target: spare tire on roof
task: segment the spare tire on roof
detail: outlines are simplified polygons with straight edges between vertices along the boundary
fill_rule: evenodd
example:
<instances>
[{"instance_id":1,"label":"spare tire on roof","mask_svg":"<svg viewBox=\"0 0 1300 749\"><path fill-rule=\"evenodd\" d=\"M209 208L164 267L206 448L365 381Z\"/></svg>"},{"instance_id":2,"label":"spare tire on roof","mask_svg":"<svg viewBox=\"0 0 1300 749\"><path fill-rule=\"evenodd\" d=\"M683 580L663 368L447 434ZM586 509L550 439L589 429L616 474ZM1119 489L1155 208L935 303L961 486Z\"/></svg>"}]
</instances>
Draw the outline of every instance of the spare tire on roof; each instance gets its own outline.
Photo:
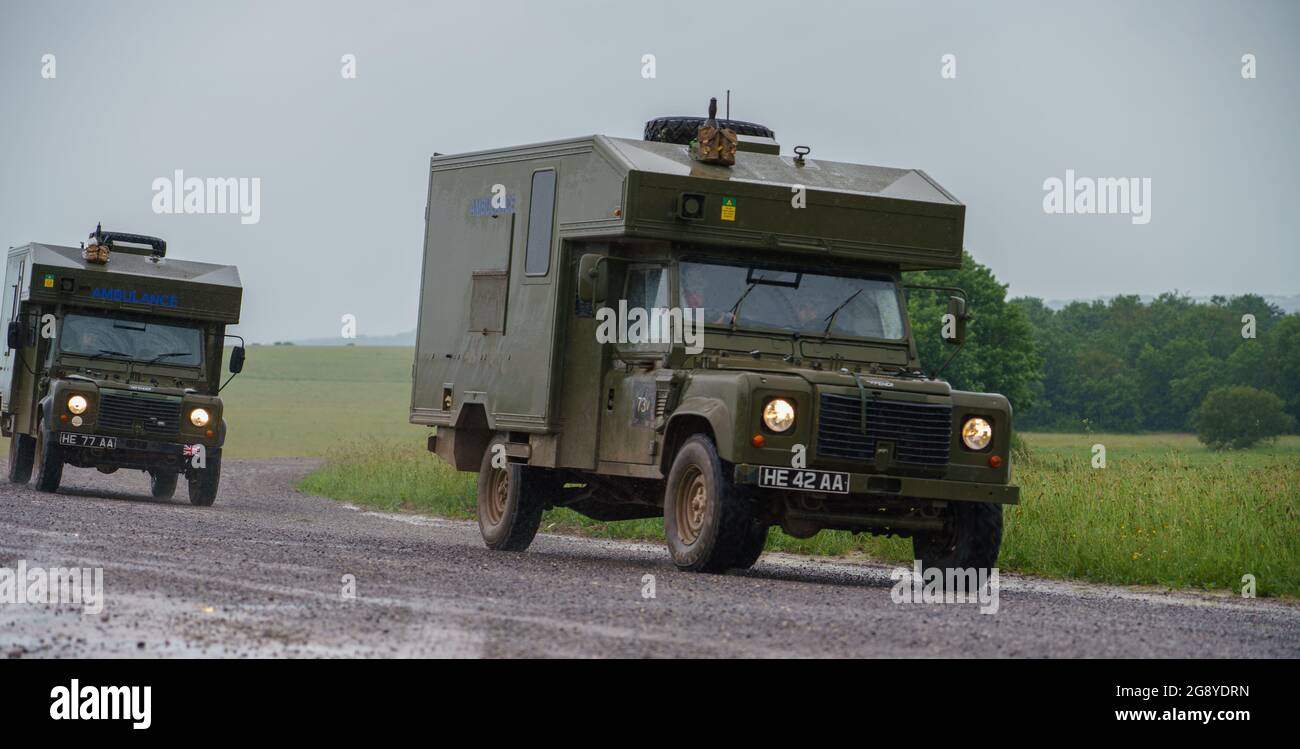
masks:
<instances>
[{"instance_id":1,"label":"spare tire on roof","mask_svg":"<svg viewBox=\"0 0 1300 749\"><path fill-rule=\"evenodd\" d=\"M659 117L646 122L643 140L687 145L694 139L700 126L707 120L703 117ZM759 124L735 120L717 119L718 127L730 129L740 135L774 138L773 130Z\"/></svg>"}]
</instances>

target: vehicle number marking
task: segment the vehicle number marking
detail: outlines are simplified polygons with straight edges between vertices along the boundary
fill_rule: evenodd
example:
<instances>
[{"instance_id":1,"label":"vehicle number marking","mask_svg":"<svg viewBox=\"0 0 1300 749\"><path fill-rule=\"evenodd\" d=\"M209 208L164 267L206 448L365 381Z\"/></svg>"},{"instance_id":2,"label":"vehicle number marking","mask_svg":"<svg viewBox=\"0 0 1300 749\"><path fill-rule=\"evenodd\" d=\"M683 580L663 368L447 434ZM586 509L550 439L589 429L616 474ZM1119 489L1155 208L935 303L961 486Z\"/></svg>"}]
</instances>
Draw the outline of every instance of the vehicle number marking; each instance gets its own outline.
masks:
<instances>
[{"instance_id":1,"label":"vehicle number marking","mask_svg":"<svg viewBox=\"0 0 1300 749\"><path fill-rule=\"evenodd\" d=\"M849 473L839 472L808 470L765 466L760 468L759 487L816 492L847 494L849 490Z\"/></svg>"},{"instance_id":2,"label":"vehicle number marking","mask_svg":"<svg viewBox=\"0 0 1300 749\"><path fill-rule=\"evenodd\" d=\"M111 450L116 448L116 438L81 434L66 432L59 433L59 444L68 446L107 449Z\"/></svg>"}]
</instances>

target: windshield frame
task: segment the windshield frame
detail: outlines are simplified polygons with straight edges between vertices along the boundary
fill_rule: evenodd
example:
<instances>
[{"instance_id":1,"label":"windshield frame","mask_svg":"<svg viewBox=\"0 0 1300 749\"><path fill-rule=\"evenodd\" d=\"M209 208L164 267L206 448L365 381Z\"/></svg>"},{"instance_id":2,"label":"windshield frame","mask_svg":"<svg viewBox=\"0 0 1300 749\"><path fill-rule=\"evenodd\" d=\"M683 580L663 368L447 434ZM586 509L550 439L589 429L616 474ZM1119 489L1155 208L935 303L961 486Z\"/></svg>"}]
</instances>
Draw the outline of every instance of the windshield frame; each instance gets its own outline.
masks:
<instances>
[{"instance_id":1,"label":"windshield frame","mask_svg":"<svg viewBox=\"0 0 1300 749\"><path fill-rule=\"evenodd\" d=\"M70 309L64 311L59 320L57 342L52 351L55 357L70 356L100 362L114 362L136 366L163 366L202 371L208 361L206 325L195 321L162 319L153 316L125 314L117 312L80 309ZM164 358L153 361L149 358L137 358L132 351L128 356L106 355L74 349L65 348L65 325L70 317L76 317L110 321L115 324L120 323L164 326L170 328L194 331L198 335L196 356L197 362L177 363L176 357Z\"/></svg>"},{"instance_id":2,"label":"windshield frame","mask_svg":"<svg viewBox=\"0 0 1300 749\"><path fill-rule=\"evenodd\" d=\"M682 282L682 264L690 263L727 266L746 270L746 279L751 278L757 269L796 275L801 283L804 276L824 276L885 282L892 285L902 328L899 338L845 335L832 329L824 335L821 331L803 332L786 328L757 325L736 318L733 323L705 321L704 325L709 328L725 330L734 334L753 334L777 336L788 339L796 339L803 343L821 343L862 344L910 347L911 331L904 289L899 275L888 270L847 267L837 264L815 269L810 263L739 259L733 256L720 257L693 249L677 256L673 263L675 298L679 304L684 304ZM789 286L786 282L777 281L766 285ZM743 304L737 312L743 311Z\"/></svg>"}]
</instances>

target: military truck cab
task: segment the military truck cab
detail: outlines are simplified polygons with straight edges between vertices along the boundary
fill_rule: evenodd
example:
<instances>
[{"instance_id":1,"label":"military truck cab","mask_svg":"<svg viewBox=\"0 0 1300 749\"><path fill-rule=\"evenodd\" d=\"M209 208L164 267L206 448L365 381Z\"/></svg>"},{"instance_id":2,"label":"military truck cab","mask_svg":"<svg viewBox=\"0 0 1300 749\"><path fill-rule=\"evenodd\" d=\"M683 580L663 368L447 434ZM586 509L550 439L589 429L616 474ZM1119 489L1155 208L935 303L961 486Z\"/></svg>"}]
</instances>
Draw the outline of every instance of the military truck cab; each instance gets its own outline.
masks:
<instances>
[{"instance_id":1,"label":"military truck cab","mask_svg":"<svg viewBox=\"0 0 1300 749\"><path fill-rule=\"evenodd\" d=\"M987 568L995 564L1001 539L1001 506L1018 501L1018 488L1010 484L1011 406L1001 395L960 392L922 370L914 339L939 334L960 346L968 316L963 293L952 289L947 329L914 330L907 314L903 271L960 267L965 207L921 171L813 160L804 148L783 156L766 128L738 122L729 164L721 141L688 117L649 122L646 140L598 136L432 159L411 422L438 428L428 447L460 471L479 471L478 516L485 542L493 549L526 549L545 509L563 505L601 521L662 516L671 558L681 569L712 571L749 567L758 559L772 525L803 538L825 529L907 536L927 567Z\"/></svg>"},{"instance_id":2,"label":"military truck cab","mask_svg":"<svg viewBox=\"0 0 1300 749\"><path fill-rule=\"evenodd\" d=\"M0 427L9 439L8 480L25 484L34 477L37 490L57 492L66 465L109 473L125 468L147 472L153 497L171 498L180 477L186 477L192 504L210 506L217 496L227 427L221 397L226 327L238 323L242 292L236 268L167 258L165 241L152 237L96 230L82 247L30 244L9 251L2 314L7 346L0 362ZM244 348L231 350L231 377L243 369Z\"/></svg>"}]
</instances>

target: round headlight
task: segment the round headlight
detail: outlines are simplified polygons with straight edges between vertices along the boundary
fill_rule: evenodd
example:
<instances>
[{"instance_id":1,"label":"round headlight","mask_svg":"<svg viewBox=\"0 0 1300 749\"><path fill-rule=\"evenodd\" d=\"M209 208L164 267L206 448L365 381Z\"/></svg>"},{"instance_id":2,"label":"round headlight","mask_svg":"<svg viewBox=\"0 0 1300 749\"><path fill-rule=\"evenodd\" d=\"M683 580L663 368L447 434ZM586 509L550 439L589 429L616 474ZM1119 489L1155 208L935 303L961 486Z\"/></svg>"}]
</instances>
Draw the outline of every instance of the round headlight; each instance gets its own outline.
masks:
<instances>
[{"instance_id":1,"label":"round headlight","mask_svg":"<svg viewBox=\"0 0 1300 749\"><path fill-rule=\"evenodd\" d=\"M197 427L204 427L210 422L210 414L204 408L194 408L190 414L190 420L193 425Z\"/></svg>"},{"instance_id":2,"label":"round headlight","mask_svg":"<svg viewBox=\"0 0 1300 749\"><path fill-rule=\"evenodd\" d=\"M763 409L763 421L766 427L772 431L777 433L788 431L794 423L795 413L793 406L788 400L777 398L768 402Z\"/></svg>"},{"instance_id":3,"label":"round headlight","mask_svg":"<svg viewBox=\"0 0 1300 749\"><path fill-rule=\"evenodd\" d=\"M75 415L80 415L85 413L88 408L88 401L84 396L77 394L70 396L67 402L67 407L68 411Z\"/></svg>"},{"instance_id":4,"label":"round headlight","mask_svg":"<svg viewBox=\"0 0 1300 749\"><path fill-rule=\"evenodd\" d=\"M992 437L992 428L988 421L979 417L973 417L966 420L963 425L961 434L964 444L971 450L982 450L990 444Z\"/></svg>"}]
</instances>

